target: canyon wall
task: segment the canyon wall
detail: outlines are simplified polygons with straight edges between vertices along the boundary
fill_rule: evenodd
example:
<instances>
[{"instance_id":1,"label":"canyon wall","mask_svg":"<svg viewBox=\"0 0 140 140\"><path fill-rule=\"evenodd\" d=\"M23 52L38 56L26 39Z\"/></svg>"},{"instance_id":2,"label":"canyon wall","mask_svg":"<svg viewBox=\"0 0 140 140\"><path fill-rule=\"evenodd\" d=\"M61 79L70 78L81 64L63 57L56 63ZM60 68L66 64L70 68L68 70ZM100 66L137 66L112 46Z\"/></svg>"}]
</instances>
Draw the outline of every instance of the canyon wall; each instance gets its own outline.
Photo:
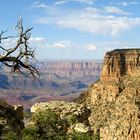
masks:
<instances>
[{"instance_id":1,"label":"canyon wall","mask_svg":"<svg viewBox=\"0 0 140 140\"><path fill-rule=\"evenodd\" d=\"M140 140L140 49L122 49L120 50L115 50L107 53L105 57L102 71L101 75L100 80L91 85L87 91L80 95L77 101L80 103L84 103L89 106L90 106L92 110L89 119L91 125L94 132L100 132L100 140Z\"/></svg>"},{"instance_id":2,"label":"canyon wall","mask_svg":"<svg viewBox=\"0 0 140 140\"><path fill-rule=\"evenodd\" d=\"M40 79L28 78L22 75L10 73L9 69L6 66L0 65L0 98L4 98L5 99L12 104L22 104L26 108L30 107L30 103L33 103L41 101L58 100L72 100L72 99L77 97L80 93L92 83L98 79L100 74L102 65L102 61L94 60L63 60L53 60L55 61L49 60L50 61L45 60L44 61L40 61L33 66L35 66L39 69L40 75Z\"/></svg>"},{"instance_id":3,"label":"canyon wall","mask_svg":"<svg viewBox=\"0 0 140 140\"><path fill-rule=\"evenodd\" d=\"M23 88L47 88L49 87L56 88L53 86L61 84L62 80L63 81L71 80L71 82L76 81L81 81L81 80L85 82L85 84L89 82L94 82L94 77L96 80L99 76L101 71L102 63L102 61L95 61L97 60L89 61L75 61L64 61L60 60L62 61L41 61L36 64L35 64L38 69L40 73L40 79L34 79L25 77L22 75L10 74L9 70L7 67L3 66L1 66L0 75L0 88L10 88L14 87L14 88L18 87ZM93 81L89 78L93 77ZM88 78L86 82L86 80L87 76ZM57 82L58 80L58 84Z\"/></svg>"},{"instance_id":4,"label":"canyon wall","mask_svg":"<svg viewBox=\"0 0 140 140\"><path fill-rule=\"evenodd\" d=\"M68 60L70 61L66 60L61 60L59 61L54 61L46 62L48 61L42 62L40 62L40 64L38 66L40 70L41 71L51 74L55 74L68 77L74 76L78 77L79 76L88 76L93 75L91 76L95 75L95 76L100 74L101 70L102 62L101 60L92 60L94 61L89 60L85 61L87 60Z\"/></svg>"},{"instance_id":5,"label":"canyon wall","mask_svg":"<svg viewBox=\"0 0 140 140\"><path fill-rule=\"evenodd\" d=\"M136 73L138 73L138 69L140 69L140 49L126 49L128 50L121 49L117 49L119 50L115 50L107 53L104 59L103 67L100 79L102 81L114 80L118 80L118 78L128 74L132 75Z\"/></svg>"}]
</instances>

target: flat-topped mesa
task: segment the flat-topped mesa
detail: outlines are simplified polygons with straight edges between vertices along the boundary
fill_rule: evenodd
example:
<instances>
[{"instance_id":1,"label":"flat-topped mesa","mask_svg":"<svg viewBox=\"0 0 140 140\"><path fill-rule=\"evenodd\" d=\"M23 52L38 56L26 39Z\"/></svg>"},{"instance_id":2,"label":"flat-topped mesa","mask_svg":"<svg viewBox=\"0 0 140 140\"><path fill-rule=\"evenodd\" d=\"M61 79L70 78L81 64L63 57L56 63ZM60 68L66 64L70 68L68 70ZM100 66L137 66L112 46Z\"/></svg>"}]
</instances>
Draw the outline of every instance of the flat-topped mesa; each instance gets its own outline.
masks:
<instances>
[{"instance_id":1,"label":"flat-topped mesa","mask_svg":"<svg viewBox=\"0 0 140 140\"><path fill-rule=\"evenodd\" d=\"M110 52L107 52L105 56L103 66L101 75L100 80L103 81L108 81L117 80L121 77L127 74L133 75L134 74L139 74L140 72L140 49L117 49Z\"/></svg>"}]
</instances>

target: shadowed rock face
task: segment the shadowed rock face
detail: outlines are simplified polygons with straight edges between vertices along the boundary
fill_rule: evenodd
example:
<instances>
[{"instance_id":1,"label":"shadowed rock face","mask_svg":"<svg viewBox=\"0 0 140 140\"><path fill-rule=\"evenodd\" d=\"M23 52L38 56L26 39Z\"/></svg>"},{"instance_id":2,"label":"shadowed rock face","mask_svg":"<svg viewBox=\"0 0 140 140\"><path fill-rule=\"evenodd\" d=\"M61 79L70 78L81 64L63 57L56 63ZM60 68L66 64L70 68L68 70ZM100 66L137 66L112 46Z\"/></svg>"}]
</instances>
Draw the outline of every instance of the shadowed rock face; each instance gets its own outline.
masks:
<instances>
[{"instance_id":1,"label":"shadowed rock face","mask_svg":"<svg viewBox=\"0 0 140 140\"><path fill-rule=\"evenodd\" d=\"M78 100L81 103L85 103L91 107L91 115L89 121L91 125L93 130L100 132L101 140L140 140L140 49L124 49L122 50L115 50L107 53L104 60L103 68L100 80L91 85L85 93L81 94Z\"/></svg>"},{"instance_id":2,"label":"shadowed rock face","mask_svg":"<svg viewBox=\"0 0 140 140\"><path fill-rule=\"evenodd\" d=\"M140 68L140 49L119 49L121 50L117 49L119 50L115 50L107 53L104 59L104 62L102 72L100 79L101 81L105 81L118 80L118 78L128 74L133 75L135 73L137 73Z\"/></svg>"},{"instance_id":3,"label":"shadowed rock face","mask_svg":"<svg viewBox=\"0 0 140 140\"><path fill-rule=\"evenodd\" d=\"M6 102L4 100L0 99L0 139L1 138L3 137L1 136L3 133L7 133L7 132L11 131L15 132L19 137L21 134L21 132L24 127L23 118L24 117L23 114L23 106L20 105L16 106L12 106Z\"/></svg>"}]
</instances>

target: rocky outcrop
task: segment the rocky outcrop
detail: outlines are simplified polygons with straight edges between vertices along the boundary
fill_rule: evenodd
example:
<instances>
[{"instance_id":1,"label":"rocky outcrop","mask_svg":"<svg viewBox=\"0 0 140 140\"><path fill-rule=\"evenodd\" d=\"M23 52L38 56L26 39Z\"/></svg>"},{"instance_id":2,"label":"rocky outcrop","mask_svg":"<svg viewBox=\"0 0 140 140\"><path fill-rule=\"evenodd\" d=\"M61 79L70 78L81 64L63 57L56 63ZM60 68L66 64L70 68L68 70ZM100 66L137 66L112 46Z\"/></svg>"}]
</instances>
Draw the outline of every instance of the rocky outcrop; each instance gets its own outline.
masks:
<instances>
[{"instance_id":1,"label":"rocky outcrop","mask_svg":"<svg viewBox=\"0 0 140 140\"><path fill-rule=\"evenodd\" d=\"M90 124L93 125L93 129L96 131L100 131L100 134L101 140L110 140L114 139L123 140L136 140L140 139L140 123L139 125L140 117L139 119L140 111L140 85L140 75L136 77L135 78L129 75L130 76L125 76L120 83L115 82L117 83L112 82L106 83L100 82L100 81L96 83L89 89L88 94L88 102L92 108L92 112L90 118Z\"/></svg>"},{"instance_id":2,"label":"rocky outcrop","mask_svg":"<svg viewBox=\"0 0 140 140\"><path fill-rule=\"evenodd\" d=\"M104 59L103 67L100 79L102 81L108 81L115 80L119 80L119 77L121 77L128 74L133 75L134 73L138 73L138 69L140 69L140 49L118 49L107 53Z\"/></svg>"},{"instance_id":3,"label":"rocky outcrop","mask_svg":"<svg viewBox=\"0 0 140 140\"><path fill-rule=\"evenodd\" d=\"M5 134L9 132L10 131L11 131L17 134L17 136L19 136L20 137L22 129L24 128L23 117L23 106L20 105L16 106L12 106L5 102L4 100L0 99L0 140L2 137L1 135L4 133Z\"/></svg>"},{"instance_id":4,"label":"rocky outcrop","mask_svg":"<svg viewBox=\"0 0 140 140\"><path fill-rule=\"evenodd\" d=\"M69 133L75 132L86 133L90 131L91 130L88 121L88 116L89 118L91 111L90 113L90 108L82 104L78 104L73 102L57 101L49 101L51 102L47 102L37 103L31 107L31 112L34 113L39 113L40 111L44 111L48 109L55 113L59 114L60 118L67 120L69 125L68 132ZM32 122L30 122L29 125L34 123Z\"/></svg>"},{"instance_id":5,"label":"rocky outcrop","mask_svg":"<svg viewBox=\"0 0 140 140\"><path fill-rule=\"evenodd\" d=\"M88 90L85 93L81 94L77 101L80 103L85 103L91 107L91 115L89 119L89 122L94 132L100 132L100 140L140 140L140 49L124 49L122 50L115 50L107 53L105 57L102 74L101 75L100 80L90 86Z\"/></svg>"}]
</instances>

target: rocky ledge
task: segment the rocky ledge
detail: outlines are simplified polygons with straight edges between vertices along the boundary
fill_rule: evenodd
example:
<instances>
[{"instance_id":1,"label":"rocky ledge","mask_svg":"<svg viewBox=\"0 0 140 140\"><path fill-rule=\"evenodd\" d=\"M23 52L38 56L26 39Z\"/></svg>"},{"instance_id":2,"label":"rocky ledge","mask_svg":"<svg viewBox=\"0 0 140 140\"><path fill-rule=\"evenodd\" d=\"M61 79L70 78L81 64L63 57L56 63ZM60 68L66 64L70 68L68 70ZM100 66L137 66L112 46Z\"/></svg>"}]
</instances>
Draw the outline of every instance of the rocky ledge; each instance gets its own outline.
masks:
<instances>
[{"instance_id":1,"label":"rocky ledge","mask_svg":"<svg viewBox=\"0 0 140 140\"><path fill-rule=\"evenodd\" d=\"M37 103L31 107L31 112L34 113L38 113L49 109L49 110L58 114L59 114L60 118L65 119L68 121L69 125L68 131L67 133L79 132L80 133L86 133L91 131L88 121L88 119L90 115L90 108L85 106L84 104L80 104L72 102L58 101L49 101L51 102L47 102ZM27 125L33 124L35 122L31 122Z\"/></svg>"}]
</instances>

